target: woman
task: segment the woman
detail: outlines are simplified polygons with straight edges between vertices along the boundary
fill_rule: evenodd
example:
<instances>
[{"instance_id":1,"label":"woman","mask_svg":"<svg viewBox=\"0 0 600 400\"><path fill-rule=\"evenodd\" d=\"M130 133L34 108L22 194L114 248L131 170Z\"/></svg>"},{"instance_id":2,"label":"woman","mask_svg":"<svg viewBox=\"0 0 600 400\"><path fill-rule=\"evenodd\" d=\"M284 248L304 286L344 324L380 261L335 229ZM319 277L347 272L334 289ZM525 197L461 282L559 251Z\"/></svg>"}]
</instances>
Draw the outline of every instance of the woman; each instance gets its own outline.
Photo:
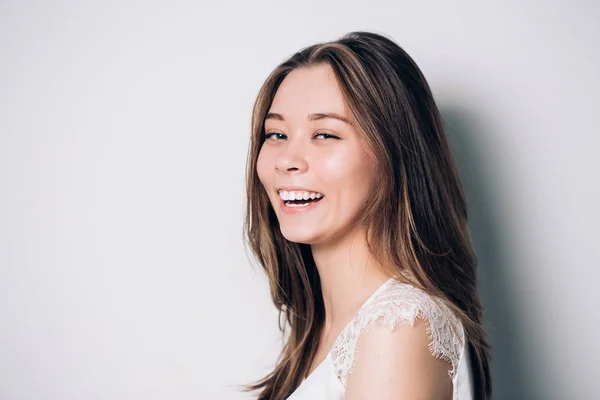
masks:
<instances>
[{"instance_id":1,"label":"woman","mask_svg":"<svg viewBox=\"0 0 600 400\"><path fill-rule=\"evenodd\" d=\"M247 169L247 206L245 233L248 244L268 275L273 300L287 323L281 328L286 342L273 373L245 389L259 391L259 399L490 399L489 347L482 323L482 306L477 291L476 260L470 241L465 198L443 129L442 122L427 82L413 60L392 40L370 32L352 32L336 41L313 45L296 53L272 72L257 95L252 118L252 132Z\"/></svg>"}]
</instances>

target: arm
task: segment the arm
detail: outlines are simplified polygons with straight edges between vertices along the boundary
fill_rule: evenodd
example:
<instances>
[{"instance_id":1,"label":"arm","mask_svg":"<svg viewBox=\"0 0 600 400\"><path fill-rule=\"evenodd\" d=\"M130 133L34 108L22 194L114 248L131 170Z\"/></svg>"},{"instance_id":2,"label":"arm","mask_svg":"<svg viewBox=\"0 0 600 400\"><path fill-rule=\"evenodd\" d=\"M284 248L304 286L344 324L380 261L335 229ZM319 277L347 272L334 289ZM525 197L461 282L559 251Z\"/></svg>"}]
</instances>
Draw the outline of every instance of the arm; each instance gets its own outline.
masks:
<instances>
[{"instance_id":1,"label":"arm","mask_svg":"<svg viewBox=\"0 0 600 400\"><path fill-rule=\"evenodd\" d=\"M360 334L355 355L353 372L347 376L345 400L364 400L368 399L389 400L433 400L452 399L452 382L448 372L451 368L451 363L433 356L429 348L428 320L416 317L413 325L406 321L397 323L393 330L379 319Z\"/></svg>"}]
</instances>

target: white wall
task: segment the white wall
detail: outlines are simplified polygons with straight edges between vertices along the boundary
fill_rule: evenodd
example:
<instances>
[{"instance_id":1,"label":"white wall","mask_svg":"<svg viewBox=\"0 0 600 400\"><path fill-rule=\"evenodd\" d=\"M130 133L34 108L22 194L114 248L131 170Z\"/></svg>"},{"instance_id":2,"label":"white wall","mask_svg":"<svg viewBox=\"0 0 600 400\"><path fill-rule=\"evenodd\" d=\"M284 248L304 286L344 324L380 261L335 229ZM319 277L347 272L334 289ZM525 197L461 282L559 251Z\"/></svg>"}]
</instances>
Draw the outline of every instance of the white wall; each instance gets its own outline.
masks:
<instances>
[{"instance_id":1,"label":"white wall","mask_svg":"<svg viewBox=\"0 0 600 400\"><path fill-rule=\"evenodd\" d=\"M596 1L551 2L515 1L495 2L333 2L241 2L208 7L201 2L65 1L4 1L0 3L0 399L243 399L234 386L266 375L279 350L276 313L270 303L265 277L247 259L240 236L244 202L244 171L251 105L263 78L282 60L303 46L336 38L351 30L371 30L391 36L413 56L428 78L446 120L471 207L471 225L480 262L482 296L494 352L495 399L591 399L599 391L600 319L598 310L598 171L600 67L600 7Z\"/></svg>"}]
</instances>

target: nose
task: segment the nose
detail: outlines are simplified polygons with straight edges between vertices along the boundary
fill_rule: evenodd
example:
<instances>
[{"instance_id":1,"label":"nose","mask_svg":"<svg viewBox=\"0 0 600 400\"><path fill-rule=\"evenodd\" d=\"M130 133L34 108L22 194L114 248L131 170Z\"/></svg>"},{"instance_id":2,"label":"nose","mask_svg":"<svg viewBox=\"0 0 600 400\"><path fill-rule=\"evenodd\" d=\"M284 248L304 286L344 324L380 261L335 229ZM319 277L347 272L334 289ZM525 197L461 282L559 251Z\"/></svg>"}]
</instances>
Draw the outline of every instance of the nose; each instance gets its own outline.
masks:
<instances>
[{"instance_id":1,"label":"nose","mask_svg":"<svg viewBox=\"0 0 600 400\"><path fill-rule=\"evenodd\" d=\"M277 171L284 173L293 173L291 172L300 173L306 171L308 168L308 164L306 160L306 156L301 145L295 144L290 141L285 146L277 158L275 167Z\"/></svg>"}]
</instances>

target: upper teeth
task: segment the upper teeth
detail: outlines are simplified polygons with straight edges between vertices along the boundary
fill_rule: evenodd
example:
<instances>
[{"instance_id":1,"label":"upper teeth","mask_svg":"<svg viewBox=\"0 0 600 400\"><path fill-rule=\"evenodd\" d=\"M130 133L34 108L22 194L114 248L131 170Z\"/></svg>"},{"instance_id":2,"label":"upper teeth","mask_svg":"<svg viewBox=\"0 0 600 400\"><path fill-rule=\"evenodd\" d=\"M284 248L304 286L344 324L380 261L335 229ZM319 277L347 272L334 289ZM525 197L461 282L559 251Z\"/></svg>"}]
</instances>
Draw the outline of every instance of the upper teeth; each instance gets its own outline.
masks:
<instances>
[{"instance_id":1,"label":"upper teeth","mask_svg":"<svg viewBox=\"0 0 600 400\"><path fill-rule=\"evenodd\" d=\"M320 198L324 196L323 194L317 192L295 191L290 191L281 190L279 193L281 199L285 201L290 200L306 200L311 199Z\"/></svg>"}]
</instances>

